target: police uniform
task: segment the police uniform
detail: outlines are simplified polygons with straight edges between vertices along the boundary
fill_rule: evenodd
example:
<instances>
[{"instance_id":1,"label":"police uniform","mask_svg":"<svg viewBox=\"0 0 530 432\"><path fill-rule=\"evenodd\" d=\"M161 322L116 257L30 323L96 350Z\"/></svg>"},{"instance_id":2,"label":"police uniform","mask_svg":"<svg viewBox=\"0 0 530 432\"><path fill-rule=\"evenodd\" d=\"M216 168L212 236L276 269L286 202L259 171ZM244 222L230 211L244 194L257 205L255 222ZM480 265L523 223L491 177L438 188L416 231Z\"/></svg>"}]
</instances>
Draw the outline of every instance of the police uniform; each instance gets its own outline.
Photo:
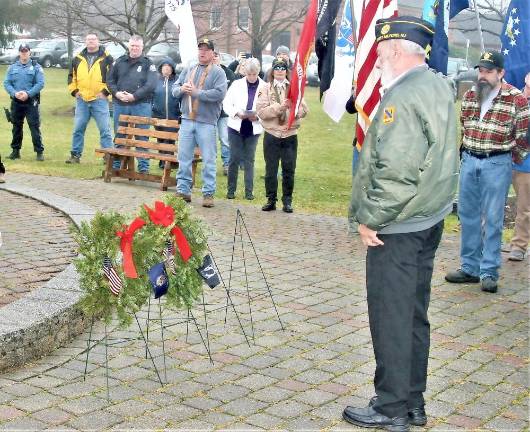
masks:
<instances>
[{"instance_id":1,"label":"police uniform","mask_svg":"<svg viewBox=\"0 0 530 432\"><path fill-rule=\"evenodd\" d=\"M39 110L40 98L40 93L44 86L44 76L42 68L38 63L30 58L28 62L24 64L18 60L8 68L4 82L4 87L11 98L11 120L13 125L12 132L12 140L11 144L12 152L9 158L14 159L20 158L20 151L22 146L23 136L23 127L24 119L26 118L31 133L34 150L37 154L38 159L41 160L44 149L40 128L40 114ZM23 101L15 98L15 94L20 91L25 91L29 96L27 100ZM23 49L30 50L27 45L23 44L19 46L19 51Z\"/></svg>"},{"instance_id":2,"label":"police uniform","mask_svg":"<svg viewBox=\"0 0 530 432\"><path fill-rule=\"evenodd\" d=\"M378 110L367 132L354 178L350 211L350 223L355 230L360 224L373 231L384 244L368 247L366 259L366 280L369 321L376 364L374 383L376 396L366 408L347 407L343 413L344 420L362 427L385 427L389 430L409 431L409 424L422 425L426 423L423 394L426 388L427 366L429 351L430 328L427 314L434 257L442 235L444 217L451 212L458 176L458 159L456 137L456 122L453 94L446 80L429 70L427 66L419 62L391 82L384 90ZM376 40L403 39L411 41L428 50L435 30L428 22L412 17L397 17L376 21Z\"/></svg>"},{"instance_id":3,"label":"police uniform","mask_svg":"<svg viewBox=\"0 0 530 432\"><path fill-rule=\"evenodd\" d=\"M136 58L130 58L129 55L124 55L116 60L107 77L107 86L113 96L113 107L114 127L115 137L123 137L123 135L117 133L119 122L119 117L121 114L138 116L151 117L151 103L158 79L156 67L152 63L150 59L144 56ZM115 97L116 93L121 91L126 91L134 96L134 101L130 102L124 102ZM148 172L149 168L149 159L138 158L138 172ZM138 128L143 128L148 129L150 125L137 125ZM147 140L147 137L136 137L136 139ZM119 162L113 166L119 169ZM136 150L145 150L137 147Z\"/></svg>"}]
</instances>

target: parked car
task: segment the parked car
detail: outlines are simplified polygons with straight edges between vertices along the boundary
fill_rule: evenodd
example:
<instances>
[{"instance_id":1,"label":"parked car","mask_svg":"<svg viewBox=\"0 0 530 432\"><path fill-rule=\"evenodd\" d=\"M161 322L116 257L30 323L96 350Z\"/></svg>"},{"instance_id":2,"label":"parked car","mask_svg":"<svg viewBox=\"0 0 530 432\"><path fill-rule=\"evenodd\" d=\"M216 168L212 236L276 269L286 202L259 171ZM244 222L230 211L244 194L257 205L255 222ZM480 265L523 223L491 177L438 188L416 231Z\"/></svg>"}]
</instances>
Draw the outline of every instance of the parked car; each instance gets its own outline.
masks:
<instances>
[{"instance_id":1,"label":"parked car","mask_svg":"<svg viewBox=\"0 0 530 432\"><path fill-rule=\"evenodd\" d=\"M454 77L458 75L458 74L469 70L469 67L466 60L462 58L449 57L448 60L447 75L450 77Z\"/></svg>"},{"instance_id":2,"label":"parked car","mask_svg":"<svg viewBox=\"0 0 530 432\"><path fill-rule=\"evenodd\" d=\"M60 64L60 59L63 54L67 52L67 39L53 39L51 40L46 40L37 45L32 51L32 57L42 65L43 67L48 68L55 65Z\"/></svg>"},{"instance_id":3,"label":"parked car","mask_svg":"<svg viewBox=\"0 0 530 432\"><path fill-rule=\"evenodd\" d=\"M320 80L318 74L318 58L315 53L311 53L308 63L306 73L307 85L315 87L320 87Z\"/></svg>"},{"instance_id":4,"label":"parked car","mask_svg":"<svg viewBox=\"0 0 530 432\"><path fill-rule=\"evenodd\" d=\"M126 53L126 49L120 44L115 42L110 42L105 45L105 48L107 51L113 58L115 60L120 57Z\"/></svg>"},{"instance_id":5,"label":"parked car","mask_svg":"<svg viewBox=\"0 0 530 432\"><path fill-rule=\"evenodd\" d=\"M71 60L68 58L68 54L66 51L60 58L60 63L59 63L62 68L69 68ZM73 55L74 58L85 46L82 44L74 44L72 56Z\"/></svg>"},{"instance_id":6,"label":"parked car","mask_svg":"<svg viewBox=\"0 0 530 432\"><path fill-rule=\"evenodd\" d=\"M180 63L181 60L178 43L169 43L163 42L155 45L146 53L147 57L158 67L163 59L169 57L176 63Z\"/></svg>"},{"instance_id":7,"label":"parked car","mask_svg":"<svg viewBox=\"0 0 530 432\"><path fill-rule=\"evenodd\" d=\"M232 55L227 53L221 52L219 54L221 58L221 64L222 64L227 67L235 60L235 57Z\"/></svg>"},{"instance_id":8,"label":"parked car","mask_svg":"<svg viewBox=\"0 0 530 432\"><path fill-rule=\"evenodd\" d=\"M4 49L0 57L0 64L10 64L14 63L17 59L19 55L18 48L20 44L25 43L29 46L32 51L38 44L42 42L42 40L28 39L16 39L9 44L9 48Z\"/></svg>"}]
</instances>

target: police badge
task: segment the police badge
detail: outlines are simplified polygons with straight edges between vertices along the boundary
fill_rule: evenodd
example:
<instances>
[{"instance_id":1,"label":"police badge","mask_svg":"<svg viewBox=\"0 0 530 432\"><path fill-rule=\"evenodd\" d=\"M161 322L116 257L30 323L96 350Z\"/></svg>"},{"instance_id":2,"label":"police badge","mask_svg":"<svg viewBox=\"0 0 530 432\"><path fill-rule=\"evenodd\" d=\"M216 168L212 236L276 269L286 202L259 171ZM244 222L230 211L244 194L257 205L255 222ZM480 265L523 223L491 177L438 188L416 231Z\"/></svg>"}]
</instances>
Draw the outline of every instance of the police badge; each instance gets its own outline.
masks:
<instances>
[{"instance_id":1,"label":"police badge","mask_svg":"<svg viewBox=\"0 0 530 432\"><path fill-rule=\"evenodd\" d=\"M149 279L156 299L167 293L169 285L169 280L166 272L164 263L159 263L150 268L148 273Z\"/></svg>"}]
</instances>

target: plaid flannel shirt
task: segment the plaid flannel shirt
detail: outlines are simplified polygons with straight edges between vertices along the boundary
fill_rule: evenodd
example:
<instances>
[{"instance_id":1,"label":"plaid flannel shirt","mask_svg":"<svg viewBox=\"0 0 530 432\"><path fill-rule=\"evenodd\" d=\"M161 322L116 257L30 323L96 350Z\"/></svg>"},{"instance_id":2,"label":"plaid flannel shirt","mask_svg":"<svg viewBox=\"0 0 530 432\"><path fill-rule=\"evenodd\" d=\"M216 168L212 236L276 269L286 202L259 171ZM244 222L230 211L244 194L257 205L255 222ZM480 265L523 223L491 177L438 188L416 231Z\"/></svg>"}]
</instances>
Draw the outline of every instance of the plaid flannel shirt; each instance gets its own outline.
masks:
<instances>
[{"instance_id":1,"label":"plaid flannel shirt","mask_svg":"<svg viewBox=\"0 0 530 432\"><path fill-rule=\"evenodd\" d=\"M526 137L529 125L530 110L526 99L519 90L507 83L503 83L498 94L493 100L491 107L480 121L480 106L477 100L475 90L471 89L464 95L461 112L462 136L462 147L473 152L486 154L495 151L511 151L515 162L521 161L530 151L530 146Z\"/></svg>"}]
</instances>

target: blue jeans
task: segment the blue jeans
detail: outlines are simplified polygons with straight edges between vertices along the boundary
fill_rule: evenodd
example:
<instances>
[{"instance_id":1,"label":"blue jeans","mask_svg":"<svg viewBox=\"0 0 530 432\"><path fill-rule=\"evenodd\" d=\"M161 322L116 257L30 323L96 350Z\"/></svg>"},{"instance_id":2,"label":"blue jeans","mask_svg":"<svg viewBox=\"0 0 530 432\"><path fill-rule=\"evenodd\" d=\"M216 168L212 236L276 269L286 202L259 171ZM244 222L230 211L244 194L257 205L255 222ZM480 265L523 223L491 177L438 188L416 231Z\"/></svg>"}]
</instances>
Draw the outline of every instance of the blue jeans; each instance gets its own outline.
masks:
<instances>
[{"instance_id":1,"label":"blue jeans","mask_svg":"<svg viewBox=\"0 0 530 432\"><path fill-rule=\"evenodd\" d=\"M230 159L230 146L228 138L228 126L227 128L228 117L220 117L217 123L217 131L219 139L221 146L221 157L223 166L228 166Z\"/></svg>"},{"instance_id":2,"label":"blue jeans","mask_svg":"<svg viewBox=\"0 0 530 432\"><path fill-rule=\"evenodd\" d=\"M110 129L110 120L109 105L107 99L95 99L94 101L86 102L82 98L78 97L76 101L74 124L74 129L72 139L72 154L78 157L82 156L84 145L84 137L87 125L91 117L95 119L100 135L100 148L111 148L113 145Z\"/></svg>"},{"instance_id":3,"label":"blue jeans","mask_svg":"<svg viewBox=\"0 0 530 432\"><path fill-rule=\"evenodd\" d=\"M122 114L127 115L151 117L151 103L146 102L130 105L122 105L115 102L113 104L114 132L116 138L122 138L126 137L122 134L117 133L119 122L119 116ZM147 172L149 169L149 159L138 158L138 172ZM150 125L136 125L135 128L148 129ZM119 161L114 161L113 166L114 169L119 169L120 165ZM148 137L135 136L134 139L147 141ZM138 151L148 152L148 149L136 147L137 152ZM116 147L120 147L118 144Z\"/></svg>"},{"instance_id":4,"label":"blue jeans","mask_svg":"<svg viewBox=\"0 0 530 432\"><path fill-rule=\"evenodd\" d=\"M202 172L203 187L202 190L203 195L214 195L216 190L216 125L212 125L183 118L180 129L178 155L179 167L177 175L177 184L176 191L187 195L191 194L192 182L192 164L194 157L194 151L196 146L200 147L203 167Z\"/></svg>"},{"instance_id":5,"label":"blue jeans","mask_svg":"<svg viewBox=\"0 0 530 432\"><path fill-rule=\"evenodd\" d=\"M463 151L461 165L459 187L458 214L461 225L461 267L464 272L473 276L478 276L482 279L487 277L498 280L498 269L501 264L501 246L504 216L504 207L511 180L511 153L480 159L476 158Z\"/></svg>"}]
</instances>

